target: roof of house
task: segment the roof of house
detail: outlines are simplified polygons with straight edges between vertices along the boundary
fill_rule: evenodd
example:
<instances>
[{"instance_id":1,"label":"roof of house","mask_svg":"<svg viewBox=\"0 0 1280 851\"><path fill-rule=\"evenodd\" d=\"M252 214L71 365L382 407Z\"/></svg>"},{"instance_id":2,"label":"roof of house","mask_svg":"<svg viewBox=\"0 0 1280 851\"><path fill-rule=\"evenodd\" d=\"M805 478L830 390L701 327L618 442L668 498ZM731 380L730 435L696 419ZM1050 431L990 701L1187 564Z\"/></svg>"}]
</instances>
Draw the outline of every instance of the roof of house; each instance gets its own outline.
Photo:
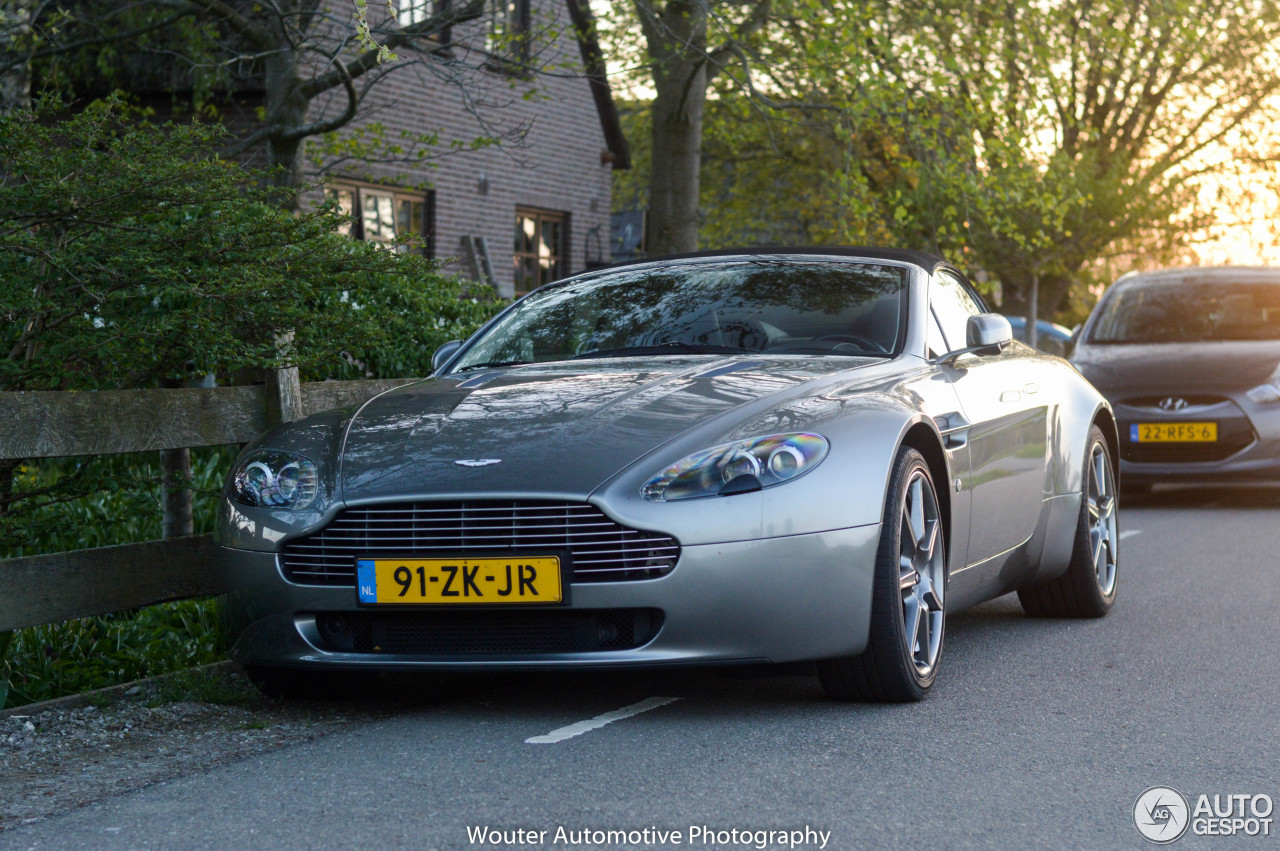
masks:
<instances>
[{"instance_id":1,"label":"roof of house","mask_svg":"<svg viewBox=\"0 0 1280 851\"><path fill-rule=\"evenodd\" d=\"M593 16L585 0L566 0L575 35L605 137L610 162L614 170L628 170L631 164L629 150L622 128L618 112L607 77L607 70L598 39Z\"/></svg>"}]
</instances>

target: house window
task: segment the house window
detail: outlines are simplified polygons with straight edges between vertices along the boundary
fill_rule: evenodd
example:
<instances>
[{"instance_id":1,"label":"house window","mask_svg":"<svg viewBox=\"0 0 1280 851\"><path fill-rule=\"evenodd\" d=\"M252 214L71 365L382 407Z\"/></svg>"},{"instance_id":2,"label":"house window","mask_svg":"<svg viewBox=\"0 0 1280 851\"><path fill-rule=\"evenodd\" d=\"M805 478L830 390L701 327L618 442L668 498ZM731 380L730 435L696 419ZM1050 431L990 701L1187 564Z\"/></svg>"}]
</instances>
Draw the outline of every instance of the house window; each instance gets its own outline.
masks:
<instances>
[{"instance_id":1,"label":"house window","mask_svg":"<svg viewBox=\"0 0 1280 851\"><path fill-rule=\"evenodd\" d=\"M517 294L523 294L541 285L558 279L567 274L565 260L567 256L567 215L563 213L519 208L516 214L514 253L514 287Z\"/></svg>"},{"instance_id":2,"label":"house window","mask_svg":"<svg viewBox=\"0 0 1280 851\"><path fill-rule=\"evenodd\" d=\"M531 17L529 0L489 0L490 10L490 27L486 47L488 51L495 59L516 62L526 62L529 57L529 49L528 38L531 27Z\"/></svg>"},{"instance_id":3,"label":"house window","mask_svg":"<svg viewBox=\"0 0 1280 851\"><path fill-rule=\"evenodd\" d=\"M353 218L339 230L357 239L393 245L399 240L408 240L396 247L401 252L411 251L433 257L431 241L432 199L430 194L405 192L389 188L340 183L331 183L325 190L325 199L333 201L341 213Z\"/></svg>"},{"instance_id":4,"label":"house window","mask_svg":"<svg viewBox=\"0 0 1280 851\"><path fill-rule=\"evenodd\" d=\"M397 21L401 28L413 26L449 10L452 0L403 0L399 5ZM436 32L427 36L446 45L451 41L451 27L446 27Z\"/></svg>"}]
</instances>

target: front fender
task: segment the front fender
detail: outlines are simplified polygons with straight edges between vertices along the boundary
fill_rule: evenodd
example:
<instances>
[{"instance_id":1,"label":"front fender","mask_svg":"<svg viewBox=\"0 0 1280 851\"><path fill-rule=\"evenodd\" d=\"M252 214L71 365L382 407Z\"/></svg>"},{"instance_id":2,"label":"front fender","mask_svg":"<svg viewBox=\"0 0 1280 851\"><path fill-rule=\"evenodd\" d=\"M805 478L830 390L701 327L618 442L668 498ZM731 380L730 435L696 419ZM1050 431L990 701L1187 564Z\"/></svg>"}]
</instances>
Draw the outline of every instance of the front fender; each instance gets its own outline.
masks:
<instances>
[{"instance_id":1,"label":"front fender","mask_svg":"<svg viewBox=\"0 0 1280 851\"><path fill-rule=\"evenodd\" d=\"M694 446L683 441L650 454L597 490L591 500L620 522L636 528L661 530L687 545L720 543L807 534L879 523L894 458L908 429L924 421L936 436L938 430L927 416L892 395L862 393L845 399L826 398L833 409L828 416L812 416L788 423L775 412L748 420L720 438L703 440L704 445ZM641 496L642 485L659 470L688 454L722 442L789 431L807 431L823 435L830 442L830 452L820 465L796 480L754 492L666 502L650 502Z\"/></svg>"}]
</instances>

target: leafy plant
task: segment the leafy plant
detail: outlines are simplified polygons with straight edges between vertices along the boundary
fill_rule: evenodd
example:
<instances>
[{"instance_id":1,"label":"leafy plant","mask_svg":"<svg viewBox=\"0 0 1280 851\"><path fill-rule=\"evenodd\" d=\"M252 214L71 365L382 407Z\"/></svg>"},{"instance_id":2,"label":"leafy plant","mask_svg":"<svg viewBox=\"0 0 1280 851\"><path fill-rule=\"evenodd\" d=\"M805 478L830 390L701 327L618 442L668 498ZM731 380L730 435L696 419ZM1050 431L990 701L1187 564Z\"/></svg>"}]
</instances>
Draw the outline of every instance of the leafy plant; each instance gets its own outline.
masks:
<instances>
[{"instance_id":1,"label":"leafy plant","mask_svg":"<svg viewBox=\"0 0 1280 851\"><path fill-rule=\"evenodd\" d=\"M471 298L462 282L441 275L433 261L345 238L335 230L346 220L330 205L297 214L285 210L293 191L270 187L272 177L223 161L212 152L222 131L196 123L158 125L134 121L117 98L94 103L71 115L47 98L32 111L0 112L0 313L0 391L146 388L212 373L224 382L246 371L297 364L307 378L412 377L429 373L431 353L439 343L468 334L501 305L496 300ZM49 460L0 459L0 558L160 538L160 465L155 455ZM11 645L3 674L12 675L9 702L35 700L220 658L213 603L182 603L1 635ZM234 450L193 451L196 532L210 531L214 515L210 494L216 493Z\"/></svg>"},{"instance_id":2,"label":"leafy plant","mask_svg":"<svg viewBox=\"0 0 1280 851\"><path fill-rule=\"evenodd\" d=\"M121 614L86 618L16 631L3 665L9 686L8 705L18 705L91 690L221 660L225 652L217 626L217 603L213 600L188 600Z\"/></svg>"}]
</instances>

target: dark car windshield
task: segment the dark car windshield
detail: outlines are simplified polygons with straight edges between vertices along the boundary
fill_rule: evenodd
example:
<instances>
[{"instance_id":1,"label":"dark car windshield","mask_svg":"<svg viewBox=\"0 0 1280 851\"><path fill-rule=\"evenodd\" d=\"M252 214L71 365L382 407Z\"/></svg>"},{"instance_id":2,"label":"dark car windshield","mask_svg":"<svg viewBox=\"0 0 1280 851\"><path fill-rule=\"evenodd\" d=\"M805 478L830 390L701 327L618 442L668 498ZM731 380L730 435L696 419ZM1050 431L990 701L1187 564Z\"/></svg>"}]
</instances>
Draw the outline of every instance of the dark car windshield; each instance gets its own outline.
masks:
<instances>
[{"instance_id":1,"label":"dark car windshield","mask_svg":"<svg viewBox=\"0 0 1280 851\"><path fill-rule=\"evenodd\" d=\"M1280 339L1280 283L1191 280L1180 282L1144 282L1122 286L1105 300L1089 338L1094 343L1140 343Z\"/></svg>"},{"instance_id":2,"label":"dark car windshield","mask_svg":"<svg viewBox=\"0 0 1280 851\"><path fill-rule=\"evenodd\" d=\"M591 358L680 354L784 353L853 356L890 356L898 350L905 308L906 268L851 261L760 259L625 268L535 292L521 302L478 340L452 369Z\"/></svg>"}]
</instances>

